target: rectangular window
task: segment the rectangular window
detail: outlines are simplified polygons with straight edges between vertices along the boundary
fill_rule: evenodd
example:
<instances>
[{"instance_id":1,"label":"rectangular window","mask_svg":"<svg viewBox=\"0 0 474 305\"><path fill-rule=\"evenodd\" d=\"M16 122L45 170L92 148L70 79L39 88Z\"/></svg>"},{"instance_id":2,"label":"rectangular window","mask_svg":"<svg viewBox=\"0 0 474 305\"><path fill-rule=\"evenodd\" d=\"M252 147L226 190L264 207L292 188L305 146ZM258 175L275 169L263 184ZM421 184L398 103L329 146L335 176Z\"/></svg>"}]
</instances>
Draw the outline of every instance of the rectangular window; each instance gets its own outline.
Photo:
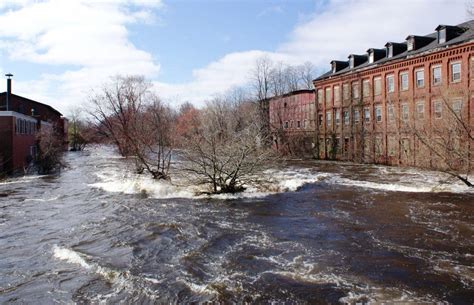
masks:
<instances>
[{"instance_id":1,"label":"rectangular window","mask_svg":"<svg viewBox=\"0 0 474 305\"><path fill-rule=\"evenodd\" d=\"M446 29L442 29L438 31L438 40L439 44L442 44L446 42Z\"/></svg>"},{"instance_id":2,"label":"rectangular window","mask_svg":"<svg viewBox=\"0 0 474 305\"><path fill-rule=\"evenodd\" d=\"M368 108L364 108L364 121L366 122L370 122L370 109Z\"/></svg>"},{"instance_id":3,"label":"rectangular window","mask_svg":"<svg viewBox=\"0 0 474 305\"><path fill-rule=\"evenodd\" d=\"M433 85L438 85L442 83L442 79L441 68L440 66L435 66L437 67L433 67Z\"/></svg>"},{"instance_id":4,"label":"rectangular window","mask_svg":"<svg viewBox=\"0 0 474 305\"><path fill-rule=\"evenodd\" d=\"M382 106L378 105L376 107L375 105L375 110L376 122L382 122Z\"/></svg>"},{"instance_id":5,"label":"rectangular window","mask_svg":"<svg viewBox=\"0 0 474 305\"><path fill-rule=\"evenodd\" d=\"M408 121L409 117L409 109L408 104L403 104L401 106L402 114L401 114L403 122L404 121Z\"/></svg>"},{"instance_id":6,"label":"rectangular window","mask_svg":"<svg viewBox=\"0 0 474 305\"><path fill-rule=\"evenodd\" d=\"M434 117L437 118L441 118L442 116L442 102L440 101L435 101L434 104Z\"/></svg>"},{"instance_id":7,"label":"rectangular window","mask_svg":"<svg viewBox=\"0 0 474 305\"><path fill-rule=\"evenodd\" d=\"M458 118L460 118L462 111L462 104L463 106L462 100L457 100L453 102L452 109L454 113L455 113Z\"/></svg>"},{"instance_id":8,"label":"rectangular window","mask_svg":"<svg viewBox=\"0 0 474 305\"><path fill-rule=\"evenodd\" d=\"M341 100L340 88L339 86L335 86L334 89L334 101L336 102L340 102Z\"/></svg>"},{"instance_id":9,"label":"rectangular window","mask_svg":"<svg viewBox=\"0 0 474 305\"><path fill-rule=\"evenodd\" d=\"M382 87L381 82L381 77L377 77L375 78L374 79L374 95L376 95L376 96L381 94Z\"/></svg>"},{"instance_id":10,"label":"rectangular window","mask_svg":"<svg viewBox=\"0 0 474 305\"><path fill-rule=\"evenodd\" d=\"M354 112L354 121L357 123L361 122L360 121L360 111L357 109L355 109Z\"/></svg>"},{"instance_id":11,"label":"rectangular window","mask_svg":"<svg viewBox=\"0 0 474 305\"><path fill-rule=\"evenodd\" d=\"M401 91L405 91L408 90L409 86L408 72L404 72L400 74L400 89Z\"/></svg>"},{"instance_id":12,"label":"rectangular window","mask_svg":"<svg viewBox=\"0 0 474 305\"><path fill-rule=\"evenodd\" d=\"M325 91L325 98L326 106L329 106L331 102L331 88L326 88Z\"/></svg>"},{"instance_id":13,"label":"rectangular window","mask_svg":"<svg viewBox=\"0 0 474 305\"><path fill-rule=\"evenodd\" d=\"M387 111L388 121L393 122L395 117L394 114L394 106L392 105L388 105L387 107Z\"/></svg>"},{"instance_id":14,"label":"rectangular window","mask_svg":"<svg viewBox=\"0 0 474 305\"><path fill-rule=\"evenodd\" d=\"M359 84L357 82L353 82L355 83L352 83L352 94L353 98L359 98Z\"/></svg>"},{"instance_id":15,"label":"rectangular window","mask_svg":"<svg viewBox=\"0 0 474 305\"><path fill-rule=\"evenodd\" d=\"M323 103L323 91L322 89L318 89L317 94L318 103L321 104Z\"/></svg>"},{"instance_id":16,"label":"rectangular window","mask_svg":"<svg viewBox=\"0 0 474 305\"><path fill-rule=\"evenodd\" d=\"M350 98L349 85L350 84L345 83L347 84L343 84L343 96L344 100L348 100Z\"/></svg>"},{"instance_id":17,"label":"rectangular window","mask_svg":"<svg viewBox=\"0 0 474 305\"><path fill-rule=\"evenodd\" d=\"M287 129L289 128L289 123L287 120L284 124L284 128Z\"/></svg>"},{"instance_id":18,"label":"rectangular window","mask_svg":"<svg viewBox=\"0 0 474 305\"><path fill-rule=\"evenodd\" d=\"M329 127L331 126L332 114L329 110L327 113L326 111L326 126Z\"/></svg>"},{"instance_id":19,"label":"rectangular window","mask_svg":"<svg viewBox=\"0 0 474 305\"><path fill-rule=\"evenodd\" d=\"M417 118L419 119L423 119L424 117L424 101L419 101L421 102L417 102L416 106L417 112Z\"/></svg>"},{"instance_id":20,"label":"rectangular window","mask_svg":"<svg viewBox=\"0 0 474 305\"><path fill-rule=\"evenodd\" d=\"M418 70L415 72L416 84L417 88L423 88L424 86L424 70Z\"/></svg>"},{"instance_id":21,"label":"rectangular window","mask_svg":"<svg viewBox=\"0 0 474 305\"><path fill-rule=\"evenodd\" d=\"M318 114L318 123L320 127L323 125L323 114Z\"/></svg>"},{"instance_id":22,"label":"rectangular window","mask_svg":"<svg viewBox=\"0 0 474 305\"><path fill-rule=\"evenodd\" d=\"M344 125L349 125L350 122L349 111L345 110L343 113L344 119Z\"/></svg>"},{"instance_id":23,"label":"rectangular window","mask_svg":"<svg viewBox=\"0 0 474 305\"><path fill-rule=\"evenodd\" d=\"M293 122L293 120L291 120L290 123L290 128L293 128L294 127Z\"/></svg>"},{"instance_id":24,"label":"rectangular window","mask_svg":"<svg viewBox=\"0 0 474 305\"><path fill-rule=\"evenodd\" d=\"M387 85L387 92L390 93L394 92L394 77L393 75L389 75L386 77Z\"/></svg>"},{"instance_id":25,"label":"rectangular window","mask_svg":"<svg viewBox=\"0 0 474 305\"><path fill-rule=\"evenodd\" d=\"M335 121L336 125L340 125L340 110L336 110L335 113Z\"/></svg>"},{"instance_id":26,"label":"rectangular window","mask_svg":"<svg viewBox=\"0 0 474 305\"><path fill-rule=\"evenodd\" d=\"M362 86L363 93L363 97L369 97L370 95L370 85L369 80L363 80L363 88Z\"/></svg>"},{"instance_id":27,"label":"rectangular window","mask_svg":"<svg viewBox=\"0 0 474 305\"><path fill-rule=\"evenodd\" d=\"M376 137L375 140L375 152L376 156L381 156L383 153L383 141L381 137Z\"/></svg>"},{"instance_id":28,"label":"rectangular window","mask_svg":"<svg viewBox=\"0 0 474 305\"><path fill-rule=\"evenodd\" d=\"M461 63L457 62L458 63L452 63L451 66L452 82L459 82L461 79Z\"/></svg>"},{"instance_id":29,"label":"rectangular window","mask_svg":"<svg viewBox=\"0 0 474 305\"><path fill-rule=\"evenodd\" d=\"M301 128L301 123L298 119L297 124L297 128Z\"/></svg>"}]
</instances>

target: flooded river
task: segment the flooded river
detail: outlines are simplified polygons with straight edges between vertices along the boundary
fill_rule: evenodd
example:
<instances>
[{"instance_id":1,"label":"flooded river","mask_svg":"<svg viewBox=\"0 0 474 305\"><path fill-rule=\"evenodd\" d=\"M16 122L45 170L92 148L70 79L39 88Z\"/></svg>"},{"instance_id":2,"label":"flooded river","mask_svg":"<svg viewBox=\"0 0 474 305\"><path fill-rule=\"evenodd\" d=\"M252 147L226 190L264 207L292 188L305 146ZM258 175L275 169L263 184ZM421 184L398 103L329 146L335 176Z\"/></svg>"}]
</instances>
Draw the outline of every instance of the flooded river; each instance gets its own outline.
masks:
<instances>
[{"instance_id":1,"label":"flooded river","mask_svg":"<svg viewBox=\"0 0 474 305\"><path fill-rule=\"evenodd\" d=\"M342 303L399 301L404 302L444 302L456 304L472 304L474 299L474 192L438 173L386 167L322 162L298 162L264 173L273 184L263 189L253 188L238 196L195 197L194 191L176 182L171 185L123 173L126 163L108 148L96 147L82 153L70 153L65 157L69 167L58 176L17 178L0 183L0 303L39 304L68 303L184 303L209 301L263 303Z\"/></svg>"}]
</instances>

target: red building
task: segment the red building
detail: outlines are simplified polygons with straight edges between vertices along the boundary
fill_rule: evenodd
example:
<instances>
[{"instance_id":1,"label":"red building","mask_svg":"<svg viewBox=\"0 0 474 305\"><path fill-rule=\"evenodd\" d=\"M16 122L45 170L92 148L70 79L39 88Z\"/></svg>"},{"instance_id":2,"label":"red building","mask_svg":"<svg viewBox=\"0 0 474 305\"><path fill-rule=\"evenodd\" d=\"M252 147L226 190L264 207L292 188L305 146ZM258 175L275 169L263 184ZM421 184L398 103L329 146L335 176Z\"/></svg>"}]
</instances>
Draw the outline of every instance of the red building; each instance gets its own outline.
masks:
<instances>
[{"instance_id":1,"label":"red building","mask_svg":"<svg viewBox=\"0 0 474 305\"><path fill-rule=\"evenodd\" d=\"M64 138L64 143L67 143L67 121L62 114L50 106L11 93L11 79L7 79L7 92L0 93L0 173L5 173L9 174L22 171L35 159L38 151L36 136L40 129L49 128L54 128L59 136Z\"/></svg>"},{"instance_id":2,"label":"red building","mask_svg":"<svg viewBox=\"0 0 474 305\"><path fill-rule=\"evenodd\" d=\"M443 146L448 150L450 146L453 152L465 151L465 156L460 154L457 159L472 158L472 139L474 127L474 104L472 100L474 85L474 20L455 26L439 25L434 33L424 36L410 35L402 43L389 42L381 49L369 48L366 54L358 55L350 54L347 61L331 61L331 70L313 81L316 90L318 126L317 131L318 144L317 153L322 159L339 159L363 162L438 168L441 155L436 148ZM469 135L459 135L463 132Z\"/></svg>"},{"instance_id":3,"label":"red building","mask_svg":"<svg viewBox=\"0 0 474 305\"><path fill-rule=\"evenodd\" d=\"M315 138L316 126L315 113L316 115L315 100L315 94L314 90L298 90L279 96L274 97L269 99L269 107L270 129L273 139L273 147L284 153L297 154L310 154L316 144Z\"/></svg>"}]
</instances>

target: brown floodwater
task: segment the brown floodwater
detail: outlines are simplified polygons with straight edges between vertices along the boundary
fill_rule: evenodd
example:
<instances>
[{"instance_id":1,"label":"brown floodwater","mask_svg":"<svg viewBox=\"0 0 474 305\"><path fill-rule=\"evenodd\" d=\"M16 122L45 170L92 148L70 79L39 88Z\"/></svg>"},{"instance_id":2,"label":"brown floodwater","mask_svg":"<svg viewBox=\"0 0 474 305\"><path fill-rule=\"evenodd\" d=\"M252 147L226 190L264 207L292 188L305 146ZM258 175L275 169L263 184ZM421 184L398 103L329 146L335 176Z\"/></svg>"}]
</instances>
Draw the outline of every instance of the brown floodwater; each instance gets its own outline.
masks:
<instances>
[{"instance_id":1,"label":"brown floodwater","mask_svg":"<svg viewBox=\"0 0 474 305\"><path fill-rule=\"evenodd\" d=\"M386 302L474 304L474 192L443 175L435 172L346 163L294 161L265 173L269 182L265 187L251 187L243 195L206 197L193 195L195 190L176 180L170 185L127 173L127 163L107 147L92 147L87 152L67 154L66 158L69 167L56 176L15 178L0 183L0 303L37 304L68 303L181 303L215 301L230 303L378 303Z\"/></svg>"}]
</instances>

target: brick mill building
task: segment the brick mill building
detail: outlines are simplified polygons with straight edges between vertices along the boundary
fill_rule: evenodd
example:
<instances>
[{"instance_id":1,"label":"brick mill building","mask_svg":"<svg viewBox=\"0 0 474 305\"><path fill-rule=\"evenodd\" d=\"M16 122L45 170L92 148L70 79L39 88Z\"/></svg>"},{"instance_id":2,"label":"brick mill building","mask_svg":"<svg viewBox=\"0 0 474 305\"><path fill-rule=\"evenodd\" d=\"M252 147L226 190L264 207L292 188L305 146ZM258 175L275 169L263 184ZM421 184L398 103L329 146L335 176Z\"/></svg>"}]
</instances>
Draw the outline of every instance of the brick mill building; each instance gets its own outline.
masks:
<instances>
[{"instance_id":1,"label":"brick mill building","mask_svg":"<svg viewBox=\"0 0 474 305\"><path fill-rule=\"evenodd\" d=\"M454 26L441 25L436 28L434 33L424 36L410 35L402 42L389 42L380 48L369 48L365 54L351 54L346 61L331 61L331 70L313 81L316 92L317 124L316 132L317 144L316 154L323 159L334 159L383 164L428 167L436 168L436 156L429 150L420 134L434 134L443 127L455 126L461 118L471 134L474 126L474 104L471 97L474 87L474 20ZM458 139L457 145L467 145L468 155L474 143L467 137Z\"/></svg>"},{"instance_id":2,"label":"brick mill building","mask_svg":"<svg viewBox=\"0 0 474 305\"><path fill-rule=\"evenodd\" d=\"M38 151L36 135L42 129L54 129L60 137L64 139L65 144L67 141L67 121L60 112L48 105L16 95L11 93L11 79L7 79L7 92L0 93L0 174L4 173L9 174L22 171L36 158Z\"/></svg>"},{"instance_id":3,"label":"brick mill building","mask_svg":"<svg viewBox=\"0 0 474 305\"><path fill-rule=\"evenodd\" d=\"M317 143L314 139L316 131L316 125L315 90L298 90L280 96L276 96L269 99L270 130L273 137L273 147L278 150L286 153L295 154L305 154L312 151Z\"/></svg>"}]
</instances>

